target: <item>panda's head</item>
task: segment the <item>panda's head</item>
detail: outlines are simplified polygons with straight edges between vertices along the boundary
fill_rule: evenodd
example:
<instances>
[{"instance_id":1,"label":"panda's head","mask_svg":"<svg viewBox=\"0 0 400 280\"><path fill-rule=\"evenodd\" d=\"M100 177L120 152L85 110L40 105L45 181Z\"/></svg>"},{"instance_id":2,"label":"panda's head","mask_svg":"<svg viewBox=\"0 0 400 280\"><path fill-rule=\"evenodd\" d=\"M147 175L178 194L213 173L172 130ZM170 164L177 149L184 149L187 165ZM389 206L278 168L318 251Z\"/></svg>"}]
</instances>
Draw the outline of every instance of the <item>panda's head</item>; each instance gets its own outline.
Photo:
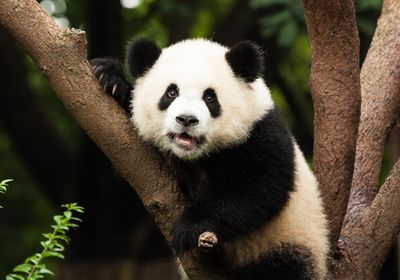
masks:
<instances>
[{"instance_id":1,"label":"panda's head","mask_svg":"<svg viewBox=\"0 0 400 280\"><path fill-rule=\"evenodd\" d=\"M153 41L145 39L137 39L128 46L127 62L131 73L136 79L132 103L132 119L141 136L154 144L162 151L171 152L180 158L188 160L196 159L221 149L225 149L244 142L248 137L254 123L263 117L273 105L269 91L261 77L263 69L263 55L259 47L249 41L241 42L229 49L214 42L202 39L186 40L163 49L158 48Z\"/></svg>"}]
</instances>

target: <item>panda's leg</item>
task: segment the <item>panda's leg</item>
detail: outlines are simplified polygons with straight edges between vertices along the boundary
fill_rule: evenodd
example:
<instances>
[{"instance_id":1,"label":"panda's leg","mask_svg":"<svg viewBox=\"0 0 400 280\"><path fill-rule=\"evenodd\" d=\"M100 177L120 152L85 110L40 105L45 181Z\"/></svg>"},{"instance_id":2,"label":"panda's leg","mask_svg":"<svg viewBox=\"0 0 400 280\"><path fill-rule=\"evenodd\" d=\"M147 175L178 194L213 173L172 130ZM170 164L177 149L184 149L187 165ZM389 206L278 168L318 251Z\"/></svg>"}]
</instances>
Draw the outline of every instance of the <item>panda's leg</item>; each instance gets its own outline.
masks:
<instances>
[{"instance_id":1,"label":"panda's leg","mask_svg":"<svg viewBox=\"0 0 400 280\"><path fill-rule=\"evenodd\" d=\"M313 261L310 253L308 249L297 246L283 245L271 251L265 255L257 262L246 265L234 271L232 279L239 280L283 280L314 280L318 279L314 269Z\"/></svg>"},{"instance_id":2,"label":"panda's leg","mask_svg":"<svg viewBox=\"0 0 400 280\"><path fill-rule=\"evenodd\" d=\"M128 112L130 112L130 103L132 91L132 84L126 79L124 74L122 65L120 61L116 59L110 58L97 58L90 61L94 73L104 91L109 94Z\"/></svg>"}]
</instances>

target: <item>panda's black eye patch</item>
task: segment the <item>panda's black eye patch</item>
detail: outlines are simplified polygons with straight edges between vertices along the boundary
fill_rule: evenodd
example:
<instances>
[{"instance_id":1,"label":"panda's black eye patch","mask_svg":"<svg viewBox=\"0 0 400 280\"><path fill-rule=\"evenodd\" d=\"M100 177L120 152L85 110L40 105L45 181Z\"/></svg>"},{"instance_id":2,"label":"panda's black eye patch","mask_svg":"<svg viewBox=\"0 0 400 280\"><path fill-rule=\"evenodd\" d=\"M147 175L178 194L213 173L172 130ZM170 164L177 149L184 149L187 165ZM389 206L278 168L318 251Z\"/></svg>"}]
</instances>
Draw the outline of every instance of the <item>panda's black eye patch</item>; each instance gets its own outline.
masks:
<instances>
[{"instance_id":1,"label":"panda's black eye patch","mask_svg":"<svg viewBox=\"0 0 400 280\"><path fill-rule=\"evenodd\" d=\"M205 90L203 96L203 100L207 103L211 103L215 102L216 98L216 95L214 90L210 88L209 88Z\"/></svg>"},{"instance_id":2,"label":"panda's black eye patch","mask_svg":"<svg viewBox=\"0 0 400 280\"><path fill-rule=\"evenodd\" d=\"M179 95L179 90L176 84L172 83L167 88L165 92L161 98L159 102L158 106L161 111L166 110L170 105Z\"/></svg>"},{"instance_id":3,"label":"panda's black eye patch","mask_svg":"<svg viewBox=\"0 0 400 280\"><path fill-rule=\"evenodd\" d=\"M203 99L210 112L211 116L215 118L219 116L221 113L221 107L219 102L218 101L217 96L215 90L211 88L207 88L204 92L203 95Z\"/></svg>"}]
</instances>

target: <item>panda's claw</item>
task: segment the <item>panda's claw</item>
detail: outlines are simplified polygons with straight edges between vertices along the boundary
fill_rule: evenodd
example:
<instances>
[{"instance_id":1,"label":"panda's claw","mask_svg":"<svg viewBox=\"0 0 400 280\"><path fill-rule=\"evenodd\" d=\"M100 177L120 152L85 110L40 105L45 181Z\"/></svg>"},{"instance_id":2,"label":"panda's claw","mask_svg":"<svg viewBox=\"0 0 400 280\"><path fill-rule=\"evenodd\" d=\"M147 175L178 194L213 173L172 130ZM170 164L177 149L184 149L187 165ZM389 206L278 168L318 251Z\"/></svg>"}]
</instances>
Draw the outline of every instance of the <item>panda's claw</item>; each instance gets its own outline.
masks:
<instances>
[{"instance_id":1,"label":"panda's claw","mask_svg":"<svg viewBox=\"0 0 400 280\"><path fill-rule=\"evenodd\" d=\"M90 61L94 75L98 80L100 85L104 92L110 95L128 112L130 112L130 102L132 90L132 84L125 78L122 65L120 61L116 59L110 58L97 58Z\"/></svg>"},{"instance_id":2,"label":"panda's claw","mask_svg":"<svg viewBox=\"0 0 400 280\"><path fill-rule=\"evenodd\" d=\"M99 80L100 85L102 82L102 80L104 76L104 72L103 71L100 75Z\"/></svg>"}]
</instances>

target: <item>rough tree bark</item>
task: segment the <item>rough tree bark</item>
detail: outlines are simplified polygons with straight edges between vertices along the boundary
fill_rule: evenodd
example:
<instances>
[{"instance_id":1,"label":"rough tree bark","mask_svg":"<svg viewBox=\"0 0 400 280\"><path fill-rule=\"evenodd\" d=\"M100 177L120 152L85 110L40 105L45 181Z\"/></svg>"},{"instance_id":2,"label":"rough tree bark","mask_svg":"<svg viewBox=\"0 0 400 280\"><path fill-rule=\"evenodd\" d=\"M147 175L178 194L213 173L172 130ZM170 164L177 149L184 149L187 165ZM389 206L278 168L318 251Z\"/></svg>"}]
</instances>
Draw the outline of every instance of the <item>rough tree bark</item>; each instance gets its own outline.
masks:
<instances>
[{"instance_id":1,"label":"rough tree bark","mask_svg":"<svg viewBox=\"0 0 400 280\"><path fill-rule=\"evenodd\" d=\"M315 153L314 157L315 171L320 182L332 230L331 243L335 253L331 263L330 279L375 279L395 238L400 230L400 162L396 163L388 178L378 192L378 181L385 142L391 127L398 117L399 110L400 60L400 3L395 0L385 0L382 12L374 38L361 72L361 116L357 142L355 143L356 132L358 125L359 97L360 93L358 64L359 58L358 37L352 0L337 0L328 2L303 0L305 9L313 54L311 83L316 113ZM356 155L353 179L351 184L351 175L356 147ZM345 212L345 220L338 244L339 233ZM346 212L347 201L351 185L349 204Z\"/></svg>"},{"instance_id":2,"label":"rough tree bark","mask_svg":"<svg viewBox=\"0 0 400 280\"><path fill-rule=\"evenodd\" d=\"M351 256L352 263L346 263L348 269L340 270L341 274L336 277L363 277L367 279L374 279L378 273L389 250L400 230L400 190L399 186L400 162L396 163L383 186L378 190L378 185L384 148L391 129L399 117L400 99L400 2L395 0L385 0L382 11L374 37L361 71L361 112L357 143L354 173L348 208L339 243L342 256Z\"/></svg>"},{"instance_id":3,"label":"rough tree bark","mask_svg":"<svg viewBox=\"0 0 400 280\"><path fill-rule=\"evenodd\" d=\"M120 107L108 96L101 91L86 59L86 41L84 32L72 29L62 29L40 7L35 0L5 0L0 3L0 21L29 54L39 67L60 99L85 131L102 150L125 179L130 183L141 198L148 211L152 214L165 237L169 240L172 223L177 217L181 210L182 205L175 189L176 183L163 167L159 159L146 144L139 140L136 132ZM181 260L187 274L194 279L222 279L218 272L210 270L198 261L195 255L188 255Z\"/></svg>"},{"instance_id":4,"label":"rough tree bark","mask_svg":"<svg viewBox=\"0 0 400 280\"><path fill-rule=\"evenodd\" d=\"M381 168L382 158L385 145L388 135L399 116L400 102L400 10L400 1L385 0L384 4L375 34L361 71L361 93L362 99L361 108L360 125L358 134L353 182L348 209L347 217L354 216L353 211L362 211L371 204L378 190L378 184Z\"/></svg>"},{"instance_id":5,"label":"rough tree bark","mask_svg":"<svg viewBox=\"0 0 400 280\"><path fill-rule=\"evenodd\" d=\"M314 147L313 168L319 183L323 198L327 216L330 223L330 236L331 244L335 244L338 238L346 209L353 171L356 138L358 125L360 97L359 62L359 44L358 33L355 18L354 5L352 0L303 0L306 19L311 44L312 56L312 61L310 81L310 85L314 106Z\"/></svg>"}]
</instances>

